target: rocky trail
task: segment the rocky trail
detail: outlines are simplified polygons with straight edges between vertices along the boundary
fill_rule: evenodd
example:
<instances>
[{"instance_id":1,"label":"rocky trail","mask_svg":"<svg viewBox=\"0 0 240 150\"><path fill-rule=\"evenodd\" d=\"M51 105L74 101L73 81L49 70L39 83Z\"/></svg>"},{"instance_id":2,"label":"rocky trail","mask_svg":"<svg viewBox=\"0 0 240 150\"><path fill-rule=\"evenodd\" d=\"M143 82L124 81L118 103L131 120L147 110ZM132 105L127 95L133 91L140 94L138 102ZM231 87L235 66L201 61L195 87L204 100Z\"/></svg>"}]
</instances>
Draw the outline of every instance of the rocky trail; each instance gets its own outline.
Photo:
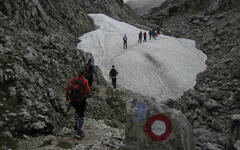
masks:
<instances>
[{"instance_id":1,"label":"rocky trail","mask_svg":"<svg viewBox=\"0 0 240 150\"><path fill-rule=\"evenodd\" d=\"M54 150L63 149L75 149L86 150L90 149L147 150L156 150L160 148L166 150L240 150L239 128L240 120L239 102L240 98L240 40L240 0L166 0L161 7L155 8L148 14L141 17L136 14L121 0L0 0L0 149L6 150L25 149L50 149ZM72 123L73 109L67 114L64 98L64 90L69 79L74 76L79 68L83 68L89 58L95 57L96 76L92 96L88 101L88 105L84 127L86 136L83 140L79 140L73 137L75 133ZM151 76L156 80L170 78L171 84L164 87L175 87L176 83L190 83L187 78L191 78L191 86L180 86L182 96L177 99L170 99L163 103L159 103L159 91L155 91L147 97L138 84L130 85L123 75L119 83L121 88L128 86L130 90L140 92L140 94L128 90L120 89L115 90L106 82L110 63L120 64L120 70L128 65L132 67L131 71L138 68L140 74L146 75L146 71L142 66L150 67ZM112 41L121 41L125 30L129 32L134 31L131 36L133 40L128 52L118 53L109 51L120 49L123 43L117 42L112 45L101 37L93 34L99 31L101 24L87 14L103 14L115 19L108 22L125 22L125 29L116 24L109 24L105 29L109 30L108 35L112 32L120 38ZM161 25L161 30L166 36L160 36L156 43L152 42L153 47L149 46L150 42L140 46L136 44L138 32L142 29L147 29L156 25ZM77 48L79 42L85 43L83 37L90 33L98 42L99 49L104 48L109 52L100 51L105 54L113 54L109 60L103 57L107 61L104 63L93 51L87 50L88 46ZM162 47L165 51L160 51L165 56L160 58L159 51L150 50L142 52L142 48L165 46L170 43L175 46L180 45L180 51L173 48ZM186 82L177 82L176 74L182 76ZM139 76L131 73L133 81L139 81ZM189 56L182 52L185 47L189 48ZM206 67L201 62L205 61L202 52L207 56ZM177 56L168 53L170 49L174 49ZM131 63L125 60L137 61L140 65L136 67L136 63ZM169 71L174 65L178 66L174 72ZM192 63L196 64L189 68L185 67ZM194 56L194 60L189 61L188 57ZM147 84L158 85L153 81ZM173 62L168 60L175 60L175 58L180 61ZM182 95L182 91L191 88ZM141 59L148 64L141 64ZM166 76L160 78L158 74ZM189 74L180 74L185 71ZM194 54L197 50L199 55ZM134 29L131 25L138 27ZM89 41L91 47L93 42ZM168 94L164 96L169 98Z\"/></svg>"}]
</instances>

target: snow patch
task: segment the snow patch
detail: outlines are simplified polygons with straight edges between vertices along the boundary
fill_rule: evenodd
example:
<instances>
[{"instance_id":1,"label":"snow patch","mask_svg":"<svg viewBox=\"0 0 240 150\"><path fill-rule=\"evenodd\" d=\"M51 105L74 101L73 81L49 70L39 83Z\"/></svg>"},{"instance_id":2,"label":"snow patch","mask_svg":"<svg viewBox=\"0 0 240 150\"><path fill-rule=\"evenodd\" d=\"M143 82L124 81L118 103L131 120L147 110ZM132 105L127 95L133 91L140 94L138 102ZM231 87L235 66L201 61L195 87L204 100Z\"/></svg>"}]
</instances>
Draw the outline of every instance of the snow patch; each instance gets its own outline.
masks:
<instances>
[{"instance_id":1,"label":"snow patch","mask_svg":"<svg viewBox=\"0 0 240 150\"><path fill-rule=\"evenodd\" d=\"M101 69L105 78L110 82L109 76L108 76L112 65L114 64L119 73L117 82L118 86L138 92L148 96L154 97L162 101L166 100L170 98L174 99L180 97L183 92L193 87L196 83L196 75L205 70L206 66L205 61L207 57L199 50L195 46L195 42L187 39L181 39L162 35L158 36L156 40L147 40L147 43L137 44L138 34L142 30L126 23L118 21L102 14L90 14L89 16L93 18L95 23L99 27L97 30L87 33L80 37L81 43L78 44L78 48L86 52L92 53L95 60L95 64L99 66ZM122 38L125 33L128 37L128 50L123 49L123 45Z\"/></svg>"}]
</instances>

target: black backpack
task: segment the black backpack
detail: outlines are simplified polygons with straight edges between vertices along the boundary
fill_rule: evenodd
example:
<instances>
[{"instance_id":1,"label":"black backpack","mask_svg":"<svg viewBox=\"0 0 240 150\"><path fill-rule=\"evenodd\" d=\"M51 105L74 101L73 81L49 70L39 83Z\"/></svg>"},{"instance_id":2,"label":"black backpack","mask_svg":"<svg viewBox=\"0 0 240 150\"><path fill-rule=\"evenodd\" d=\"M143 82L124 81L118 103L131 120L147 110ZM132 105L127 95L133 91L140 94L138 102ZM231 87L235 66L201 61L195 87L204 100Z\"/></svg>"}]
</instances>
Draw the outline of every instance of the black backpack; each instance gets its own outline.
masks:
<instances>
[{"instance_id":1,"label":"black backpack","mask_svg":"<svg viewBox=\"0 0 240 150\"><path fill-rule=\"evenodd\" d=\"M83 84L81 80L76 80L76 78L70 86L68 93L69 97L71 101L74 100L79 100L81 99L83 95L82 96L81 92L83 89Z\"/></svg>"},{"instance_id":2,"label":"black backpack","mask_svg":"<svg viewBox=\"0 0 240 150\"><path fill-rule=\"evenodd\" d=\"M117 69L111 69L110 74L111 77L116 77L118 73L116 70Z\"/></svg>"}]
</instances>

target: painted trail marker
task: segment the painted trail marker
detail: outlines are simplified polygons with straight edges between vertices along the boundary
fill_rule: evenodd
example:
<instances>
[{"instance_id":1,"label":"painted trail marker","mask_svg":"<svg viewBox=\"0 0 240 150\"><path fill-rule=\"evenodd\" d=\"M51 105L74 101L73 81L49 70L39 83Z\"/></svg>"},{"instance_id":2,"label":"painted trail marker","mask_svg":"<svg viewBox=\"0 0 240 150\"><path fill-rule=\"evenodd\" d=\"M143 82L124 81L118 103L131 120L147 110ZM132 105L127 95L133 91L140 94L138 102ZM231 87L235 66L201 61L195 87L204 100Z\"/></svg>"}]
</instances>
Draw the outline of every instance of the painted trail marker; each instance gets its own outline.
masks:
<instances>
[{"instance_id":1,"label":"painted trail marker","mask_svg":"<svg viewBox=\"0 0 240 150\"><path fill-rule=\"evenodd\" d=\"M171 134L172 130L172 124L168 116L167 116L163 114L158 114L150 117L145 124L144 129L144 130L147 134L150 139L154 141L163 141L167 139L167 137Z\"/></svg>"},{"instance_id":2,"label":"painted trail marker","mask_svg":"<svg viewBox=\"0 0 240 150\"><path fill-rule=\"evenodd\" d=\"M147 111L148 108L146 103L144 102L137 102L135 108L134 106L133 115L133 121L136 122L140 123L144 123L146 119Z\"/></svg>"}]
</instances>

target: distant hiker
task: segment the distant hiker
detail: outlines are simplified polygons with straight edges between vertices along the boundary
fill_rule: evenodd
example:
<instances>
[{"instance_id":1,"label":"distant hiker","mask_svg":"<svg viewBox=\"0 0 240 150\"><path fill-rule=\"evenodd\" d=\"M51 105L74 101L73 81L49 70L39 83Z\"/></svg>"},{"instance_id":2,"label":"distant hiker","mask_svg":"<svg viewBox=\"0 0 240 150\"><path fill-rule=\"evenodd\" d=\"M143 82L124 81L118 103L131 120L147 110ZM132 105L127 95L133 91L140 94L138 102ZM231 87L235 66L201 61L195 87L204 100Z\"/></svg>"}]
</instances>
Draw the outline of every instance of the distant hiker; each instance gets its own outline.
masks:
<instances>
[{"instance_id":1,"label":"distant hiker","mask_svg":"<svg viewBox=\"0 0 240 150\"><path fill-rule=\"evenodd\" d=\"M145 31L143 35L144 37L143 43L144 42L146 42L147 37L147 33Z\"/></svg>"},{"instance_id":2,"label":"distant hiker","mask_svg":"<svg viewBox=\"0 0 240 150\"><path fill-rule=\"evenodd\" d=\"M123 49L127 49L127 38L126 33L123 38Z\"/></svg>"},{"instance_id":3,"label":"distant hiker","mask_svg":"<svg viewBox=\"0 0 240 150\"><path fill-rule=\"evenodd\" d=\"M159 25L156 29L158 35L159 33L160 35L160 29Z\"/></svg>"},{"instance_id":4,"label":"distant hiker","mask_svg":"<svg viewBox=\"0 0 240 150\"><path fill-rule=\"evenodd\" d=\"M142 41L142 31L141 31L138 36L139 37L138 42L139 43L143 42Z\"/></svg>"},{"instance_id":5,"label":"distant hiker","mask_svg":"<svg viewBox=\"0 0 240 150\"><path fill-rule=\"evenodd\" d=\"M152 32L152 35L155 40L157 36L157 33L154 29Z\"/></svg>"},{"instance_id":6,"label":"distant hiker","mask_svg":"<svg viewBox=\"0 0 240 150\"><path fill-rule=\"evenodd\" d=\"M117 70L115 69L114 65L112 65L112 69L110 71L109 75L112 80L112 84L115 89L116 87L116 82L117 78L116 78L118 74Z\"/></svg>"},{"instance_id":7,"label":"distant hiker","mask_svg":"<svg viewBox=\"0 0 240 150\"><path fill-rule=\"evenodd\" d=\"M84 68L85 74L85 76L88 81L90 87L92 87L93 80L94 68L94 64L93 66L92 61L93 60L89 59L87 64L86 64Z\"/></svg>"},{"instance_id":8,"label":"distant hiker","mask_svg":"<svg viewBox=\"0 0 240 150\"><path fill-rule=\"evenodd\" d=\"M151 40L152 35L152 31L150 29L149 31L149 40Z\"/></svg>"},{"instance_id":9,"label":"distant hiker","mask_svg":"<svg viewBox=\"0 0 240 150\"><path fill-rule=\"evenodd\" d=\"M77 135L81 137L85 136L84 135L82 128L84 121L84 111L85 113L87 103L86 100L91 91L87 80L85 79L84 75L84 71L79 71L77 77L70 80L66 90L66 100L69 101L70 105L74 107L75 111L74 129L77 130Z\"/></svg>"}]
</instances>

